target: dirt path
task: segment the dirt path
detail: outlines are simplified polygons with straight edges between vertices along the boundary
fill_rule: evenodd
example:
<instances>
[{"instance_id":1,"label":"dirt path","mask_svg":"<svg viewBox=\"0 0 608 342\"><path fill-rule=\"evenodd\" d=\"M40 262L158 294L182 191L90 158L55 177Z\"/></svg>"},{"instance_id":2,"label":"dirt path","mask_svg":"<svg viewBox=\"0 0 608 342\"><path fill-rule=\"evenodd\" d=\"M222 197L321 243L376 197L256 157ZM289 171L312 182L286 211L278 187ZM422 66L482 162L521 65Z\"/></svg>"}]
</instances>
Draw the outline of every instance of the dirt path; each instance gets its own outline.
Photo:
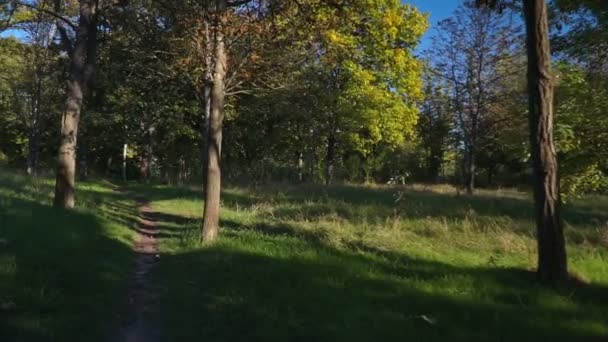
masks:
<instances>
[{"instance_id":1,"label":"dirt path","mask_svg":"<svg viewBox=\"0 0 608 342\"><path fill-rule=\"evenodd\" d=\"M123 306L116 326L108 341L117 342L161 342L159 290L157 282L152 273L158 263L159 255L159 249L157 237L158 232L151 208L146 200L139 198L137 204L139 209L140 221L136 228L139 234L133 249L136 253L134 266L131 272L130 281L126 302Z\"/></svg>"}]
</instances>

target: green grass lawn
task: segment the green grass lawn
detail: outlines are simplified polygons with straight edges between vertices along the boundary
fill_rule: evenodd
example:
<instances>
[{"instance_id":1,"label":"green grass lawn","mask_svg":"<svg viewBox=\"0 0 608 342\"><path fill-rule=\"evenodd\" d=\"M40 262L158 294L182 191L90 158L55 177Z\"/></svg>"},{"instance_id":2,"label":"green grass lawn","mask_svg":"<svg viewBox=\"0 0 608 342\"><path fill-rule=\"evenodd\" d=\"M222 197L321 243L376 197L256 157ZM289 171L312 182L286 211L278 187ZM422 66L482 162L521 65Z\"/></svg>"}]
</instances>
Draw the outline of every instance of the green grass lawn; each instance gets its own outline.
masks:
<instances>
[{"instance_id":1,"label":"green grass lawn","mask_svg":"<svg viewBox=\"0 0 608 342\"><path fill-rule=\"evenodd\" d=\"M78 207L73 212L51 208L53 181L47 179L35 180L16 176L0 171L0 341L6 342L43 341L100 341L114 320L114 313L124 298L123 294L132 261L132 253L130 247L134 234L130 228L135 221L137 212L131 199L127 195L113 191L108 182L84 182L79 184L77 199Z\"/></svg>"},{"instance_id":2,"label":"green grass lawn","mask_svg":"<svg viewBox=\"0 0 608 342\"><path fill-rule=\"evenodd\" d=\"M564 211L571 271L588 283L559 292L539 286L534 277L535 247L531 204L526 194L510 191L485 191L473 197L459 196L448 189L409 189L400 195L391 189L348 186L324 187L307 185L298 187L280 186L253 189L231 188L224 190L220 240L211 246L199 246L198 235L202 205L199 191L158 186L135 188L150 199L164 237L160 271L167 334L174 341L386 341L516 341L535 340L586 341L605 340L608 335L608 200L601 196L572 202Z\"/></svg>"},{"instance_id":3,"label":"green grass lawn","mask_svg":"<svg viewBox=\"0 0 608 342\"><path fill-rule=\"evenodd\" d=\"M100 341L106 336L123 299L133 255L130 248L137 214L133 199L137 195L149 198L163 239L158 275L160 279L164 335L173 341L470 341L604 341L608 336L608 198L596 196L574 201L564 208L571 271L588 284L575 286L559 292L539 286L534 279L535 249L531 204L526 194L514 191L482 191L474 197L459 195L447 187L416 187L402 191L380 187L288 185L253 188L229 188L224 191L220 239L216 244L202 246L198 243L202 197L196 189L134 184L119 192L107 181L79 182L77 209L71 212L51 208L52 182L0 174L0 341Z\"/></svg>"}]
</instances>

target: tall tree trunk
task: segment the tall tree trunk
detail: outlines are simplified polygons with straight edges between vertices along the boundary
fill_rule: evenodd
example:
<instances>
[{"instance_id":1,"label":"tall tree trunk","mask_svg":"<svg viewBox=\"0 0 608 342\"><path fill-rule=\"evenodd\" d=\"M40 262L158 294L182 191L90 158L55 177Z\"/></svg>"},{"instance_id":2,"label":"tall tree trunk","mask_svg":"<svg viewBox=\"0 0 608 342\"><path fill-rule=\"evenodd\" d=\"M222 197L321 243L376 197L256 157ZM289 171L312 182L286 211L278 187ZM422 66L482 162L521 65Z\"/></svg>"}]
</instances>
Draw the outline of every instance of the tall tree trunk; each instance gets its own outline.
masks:
<instances>
[{"instance_id":1,"label":"tall tree trunk","mask_svg":"<svg viewBox=\"0 0 608 342\"><path fill-rule=\"evenodd\" d=\"M534 198L536 213L537 239L538 245L538 274L541 280L553 285L558 285L568 279L566 248L560 212L561 203L559 186L558 167L553 137L553 82L550 68L551 60L548 25L547 8L545 0L524 0L524 8L527 36L529 107L530 139L534 182Z\"/></svg>"},{"instance_id":2,"label":"tall tree trunk","mask_svg":"<svg viewBox=\"0 0 608 342\"><path fill-rule=\"evenodd\" d=\"M81 0L79 9L80 13L79 22L76 34L76 39L70 55L69 78L67 84L65 109L62 116L61 134L56 175L54 202L54 207L73 208L75 203L74 195L75 191L76 156L78 128L84 95L86 91L88 77L86 76L87 62L93 65L95 56L87 56L91 51L92 46L96 46L97 6L97 0Z\"/></svg>"},{"instance_id":3,"label":"tall tree trunk","mask_svg":"<svg viewBox=\"0 0 608 342\"><path fill-rule=\"evenodd\" d=\"M205 241L212 241L217 237L219 228L220 195L221 191L221 155L222 133L222 125L224 113L225 89L224 83L227 67L227 59L223 34L225 18L225 13L227 6L226 0L216 0L216 5L214 23L214 64L213 82L211 94L211 108L209 120L209 129L207 145L207 170L204 212L202 230L202 239Z\"/></svg>"},{"instance_id":4,"label":"tall tree trunk","mask_svg":"<svg viewBox=\"0 0 608 342\"><path fill-rule=\"evenodd\" d=\"M326 185L330 185L333 183L335 163L336 156L337 140L337 129L335 123L331 129L330 133L327 140L327 146L325 178Z\"/></svg>"}]
</instances>

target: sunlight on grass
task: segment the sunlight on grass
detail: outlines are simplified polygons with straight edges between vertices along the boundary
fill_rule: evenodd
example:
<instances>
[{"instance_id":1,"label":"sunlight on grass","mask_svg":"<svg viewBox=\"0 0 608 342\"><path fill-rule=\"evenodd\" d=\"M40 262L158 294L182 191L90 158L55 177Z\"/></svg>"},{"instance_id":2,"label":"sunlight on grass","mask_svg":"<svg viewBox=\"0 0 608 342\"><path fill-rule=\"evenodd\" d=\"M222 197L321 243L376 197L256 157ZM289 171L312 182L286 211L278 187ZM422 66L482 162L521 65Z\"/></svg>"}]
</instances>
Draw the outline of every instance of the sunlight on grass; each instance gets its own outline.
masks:
<instances>
[{"instance_id":1,"label":"sunlight on grass","mask_svg":"<svg viewBox=\"0 0 608 342\"><path fill-rule=\"evenodd\" d=\"M590 202L583 199L565 208L571 268L575 274L594 283L589 289L574 289L566 296L535 284L533 272L536 257L531 204L525 193L509 190L485 191L473 197L442 190L412 187L403 190L402 200L394 201L397 190L384 187L337 186L328 189L320 186L261 188L228 188L223 195L221 239L211 246L199 245L201 205L199 190L170 188L149 190L154 210L168 215L164 224L172 234L162 242L165 255L161 263L161 271L168 293L164 300L169 312L169 328L179 341L205 337L212 339L234 339L240 336L279 341L295 336L303 339L358 340L408 338L428 340L494 340L497 335L509 340L543 337L569 341L606 335L607 308L599 299L607 295L606 245L599 239L607 203L604 198ZM419 316L432 317L429 323Z\"/></svg>"}]
</instances>

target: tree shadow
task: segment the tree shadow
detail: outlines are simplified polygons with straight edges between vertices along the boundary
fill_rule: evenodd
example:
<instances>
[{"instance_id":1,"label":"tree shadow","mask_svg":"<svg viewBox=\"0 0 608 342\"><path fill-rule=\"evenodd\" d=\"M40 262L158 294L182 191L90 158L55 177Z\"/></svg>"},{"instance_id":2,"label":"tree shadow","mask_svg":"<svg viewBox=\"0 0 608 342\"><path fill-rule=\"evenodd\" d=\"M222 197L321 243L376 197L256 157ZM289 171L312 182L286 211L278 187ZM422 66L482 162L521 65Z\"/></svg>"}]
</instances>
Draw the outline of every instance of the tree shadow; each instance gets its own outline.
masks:
<instances>
[{"instance_id":1,"label":"tree shadow","mask_svg":"<svg viewBox=\"0 0 608 342\"><path fill-rule=\"evenodd\" d=\"M161 271L165 277L167 290L164 300L173 338L178 341L198 340L233 341L249 340L270 341L308 341L312 340L345 341L407 340L434 341L512 341L544 338L559 341L599 341L606 337L587 328L602 323L607 318L606 288L594 286L572 293L567 306L552 306L552 301L562 295L535 284L533 273L521 270L494 268L467 268L400 255L378 256L378 251L363 253L334 249L308 241L301 245L301 240L268 235L268 244L282 244L271 252L264 253L247 245L251 242L241 231L224 231L225 235L237 234L244 244L219 243L199 250L167 256L161 261ZM304 249L315 250L315 257L289 252ZM450 292L479 290L484 295Z\"/></svg>"},{"instance_id":2,"label":"tree shadow","mask_svg":"<svg viewBox=\"0 0 608 342\"><path fill-rule=\"evenodd\" d=\"M98 216L82 211L69 211L57 209L33 201L8 197L0 205L3 211L0 215L0 236L5 242L0 248L0 302L12 304L0 310L0 341L89 341L98 339L118 302L116 296L123 290L133 255L126 236L122 242L118 228L100 220Z\"/></svg>"}]
</instances>

